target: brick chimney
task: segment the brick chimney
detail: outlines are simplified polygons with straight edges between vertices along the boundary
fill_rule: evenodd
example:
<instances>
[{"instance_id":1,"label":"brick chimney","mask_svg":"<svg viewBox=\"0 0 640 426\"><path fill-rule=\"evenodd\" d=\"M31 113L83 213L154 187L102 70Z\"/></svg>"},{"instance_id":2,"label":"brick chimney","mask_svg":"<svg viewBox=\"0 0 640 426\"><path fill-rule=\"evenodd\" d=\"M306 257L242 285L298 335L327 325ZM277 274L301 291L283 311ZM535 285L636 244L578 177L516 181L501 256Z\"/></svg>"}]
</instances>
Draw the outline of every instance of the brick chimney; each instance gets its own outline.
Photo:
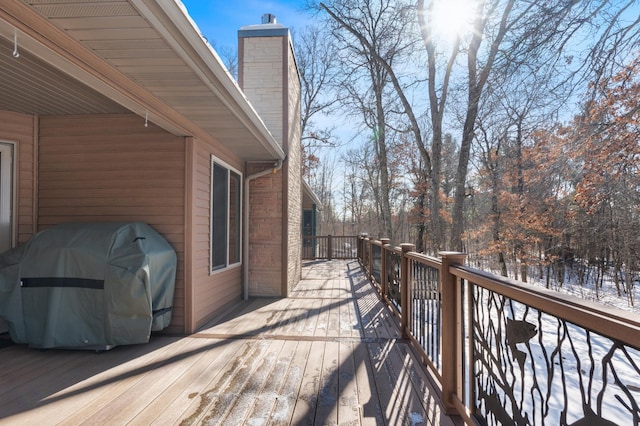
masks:
<instances>
[{"instance_id":1,"label":"brick chimney","mask_svg":"<svg viewBox=\"0 0 640 426\"><path fill-rule=\"evenodd\" d=\"M301 273L301 239L302 203L300 96L301 92L300 80L289 30L278 22L273 14L263 14L261 24L242 27L238 32L238 76L239 84L250 102L287 155L281 172L258 179L252 183L250 194L249 247L249 294L253 296L281 296L286 297L299 280ZM254 173L258 165L252 164L248 169L247 174ZM263 256L276 257L267 261Z\"/></svg>"}]
</instances>

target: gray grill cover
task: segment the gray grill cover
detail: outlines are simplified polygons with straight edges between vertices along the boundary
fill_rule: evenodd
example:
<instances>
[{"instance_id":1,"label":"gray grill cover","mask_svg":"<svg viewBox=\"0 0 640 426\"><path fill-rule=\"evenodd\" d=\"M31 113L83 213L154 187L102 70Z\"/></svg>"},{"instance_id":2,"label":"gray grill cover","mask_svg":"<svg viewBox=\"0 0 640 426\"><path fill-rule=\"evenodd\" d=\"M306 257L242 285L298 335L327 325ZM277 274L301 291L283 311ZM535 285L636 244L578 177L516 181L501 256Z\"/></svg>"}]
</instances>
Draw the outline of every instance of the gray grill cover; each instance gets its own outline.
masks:
<instances>
[{"instance_id":1,"label":"gray grill cover","mask_svg":"<svg viewBox=\"0 0 640 426\"><path fill-rule=\"evenodd\" d=\"M38 233L26 244L0 255L0 316L8 321L11 338L17 343L26 343L33 347L54 348L108 349L117 345L147 343L151 332L165 329L170 324L176 272L176 253L166 240L145 223L67 223L50 228Z\"/></svg>"}]
</instances>

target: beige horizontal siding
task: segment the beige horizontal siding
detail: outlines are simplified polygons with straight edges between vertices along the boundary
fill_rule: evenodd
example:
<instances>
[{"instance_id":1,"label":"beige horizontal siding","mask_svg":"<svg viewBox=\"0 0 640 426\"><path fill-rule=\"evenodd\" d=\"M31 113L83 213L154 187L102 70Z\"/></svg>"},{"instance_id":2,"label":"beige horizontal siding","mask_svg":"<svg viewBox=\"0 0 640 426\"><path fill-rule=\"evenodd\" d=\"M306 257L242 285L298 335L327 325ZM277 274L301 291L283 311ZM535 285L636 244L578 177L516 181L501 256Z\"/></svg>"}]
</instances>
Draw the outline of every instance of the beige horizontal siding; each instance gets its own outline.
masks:
<instances>
[{"instance_id":1,"label":"beige horizontal siding","mask_svg":"<svg viewBox=\"0 0 640 426\"><path fill-rule=\"evenodd\" d=\"M243 167L241 161L226 155L220 154L222 148L215 144L200 140L195 140L194 173L192 209L192 225L193 233L192 240L193 248L192 252L194 300L193 320L196 329L200 327L223 311L231 302L240 300L242 295L242 268L236 267L210 274L210 243L211 163L212 155L241 171Z\"/></svg>"},{"instance_id":2,"label":"beige horizontal siding","mask_svg":"<svg viewBox=\"0 0 640 426\"><path fill-rule=\"evenodd\" d=\"M26 242L36 232L35 215L35 201L36 197L35 173L34 127L35 120L33 116L5 111L0 111L0 139L16 143L17 150L16 173L16 207L15 211L17 215L15 224L17 228L16 233L16 240L18 244Z\"/></svg>"},{"instance_id":3,"label":"beige horizontal siding","mask_svg":"<svg viewBox=\"0 0 640 426\"><path fill-rule=\"evenodd\" d=\"M168 331L182 333L185 329L185 279L184 261L185 161L184 138L174 136L151 124L145 128L143 118L131 115L97 115L93 116L49 116L40 118L39 163L40 182L38 215L40 228L68 221L141 221L149 224L167 239L179 255L174 304L173 319Z\"/></svg>"}]
</instances>

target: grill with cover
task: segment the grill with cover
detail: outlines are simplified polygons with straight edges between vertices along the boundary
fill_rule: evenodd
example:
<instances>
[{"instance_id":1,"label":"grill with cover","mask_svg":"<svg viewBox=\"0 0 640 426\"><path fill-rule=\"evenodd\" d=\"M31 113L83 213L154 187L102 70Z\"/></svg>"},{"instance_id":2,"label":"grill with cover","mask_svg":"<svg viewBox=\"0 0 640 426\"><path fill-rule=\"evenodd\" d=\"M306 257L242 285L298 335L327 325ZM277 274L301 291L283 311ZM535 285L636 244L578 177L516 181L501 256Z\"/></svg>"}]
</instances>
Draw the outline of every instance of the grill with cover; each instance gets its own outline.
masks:
<instances>
[{"instance_id":1,"label":"grill with cover","mask_svg":"<svg viewBox=\"0 0 640 426\"><path fill-rule=\"evenodd\" d=\"M17 343L25 343L38 348L66 348L106 350L118 345L145 343L149 341L151 331L160 331L170 324L176 273L176 253L166 240L147 224L137 223L66 223L39 232L25 244L0 255L0 316L8 322L10 337Z\"/></svg>"}]
</instances>

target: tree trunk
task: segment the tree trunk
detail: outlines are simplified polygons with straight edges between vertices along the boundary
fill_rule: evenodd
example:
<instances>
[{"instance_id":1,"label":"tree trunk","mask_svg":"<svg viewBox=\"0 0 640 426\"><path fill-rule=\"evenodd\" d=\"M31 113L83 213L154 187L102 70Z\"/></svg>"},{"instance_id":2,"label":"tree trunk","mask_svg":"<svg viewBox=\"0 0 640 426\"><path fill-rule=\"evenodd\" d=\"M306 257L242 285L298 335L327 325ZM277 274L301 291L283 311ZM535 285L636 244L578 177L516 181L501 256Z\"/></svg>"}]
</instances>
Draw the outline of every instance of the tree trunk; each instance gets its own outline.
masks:
<instances>
[{"instance_id":1,"label":"tree trunk","mask_svg":"<svg viewBox=\"0 0 640 426\"><path fill-rule=\"evenodd\" d=\"M426 205L426 198L427 194L421 190L417 198L418 218L416 244L416 251L420 253L424 253L425 251L426 226L425 222L423 218L423 213L425 209Z\"/></svg>"},{"instance_id":2,"label":"tree trunk","mask_svg":"<svg viewBox=\"0 0 640 426\"><path fill-rule=\"evenodd\" d=\"M508 274L504 253L502 249L500 233L500 210L498 202L498 179L496 167L492 167L490 171L492 175L491 213L493 223L492 236L494 244L499 247L497 255L502 277L503 276L507 278ZM487 166L491 162L491 158L487 158Z\"/></svg>"},{"instance_id":3,"label":"tree trunk","mask_svg":"<svg viewBox=\"0 0 640 426\"><path fill-rule=\"evenodd\" d=\"M463 131L463 136L460 147L459 158L456 176L456 180L454 196L454 202L452 214L452 223L450 243L452 250L459 251L464 251L464 247L462 237L464 230L464 202L466 198L466 180L471 146L474 136L475 121L477 116L479 99L480 94L476 89L472 88L469 95L469 105Z\"/></svg>"},{"instance_id":4,"label":"tree trunk","mask_svg":"<svg viewBox=\"0 0 640 426\"><path fill-rule=\"evenodd\" d=\"M493 66L501 44L507 32L507 21L516 0L508 0L505 5L495 37L489 47L487 56L483 67L478 71L478 55L485 32L486 22L481 15L482 9L482 3L479 4L476 10L478 14L473 26L473 33L467 53L468 83L468 101L459 155L459 159L456 177L456 182L452 215L451 245L453 250L464 251L462 237L464 230L464 203L466 196L466 180L471 147L474 137L475 122L477 117L480 98Z\"/></svg>"},{"instance_id":5,"label":"tree trunk","mask_svg":"<svg viewBox=\"0 0 640 426\"><path fill-rule=\"evenodd\" d=\"M383 102L382 94L385 78L382 71L372 69L371 72L373 77L376 106L376 117L377 131L374 137L375 141L377 158L380 169L380 177L379 181L380 189L380 206L382 222L382 228L385 234L383 237L393 240L393 229L391 221L390 194L390 188L391 184L389 179L387 149L386 142L386 117Z\"/></svg>"}]
</instances>

